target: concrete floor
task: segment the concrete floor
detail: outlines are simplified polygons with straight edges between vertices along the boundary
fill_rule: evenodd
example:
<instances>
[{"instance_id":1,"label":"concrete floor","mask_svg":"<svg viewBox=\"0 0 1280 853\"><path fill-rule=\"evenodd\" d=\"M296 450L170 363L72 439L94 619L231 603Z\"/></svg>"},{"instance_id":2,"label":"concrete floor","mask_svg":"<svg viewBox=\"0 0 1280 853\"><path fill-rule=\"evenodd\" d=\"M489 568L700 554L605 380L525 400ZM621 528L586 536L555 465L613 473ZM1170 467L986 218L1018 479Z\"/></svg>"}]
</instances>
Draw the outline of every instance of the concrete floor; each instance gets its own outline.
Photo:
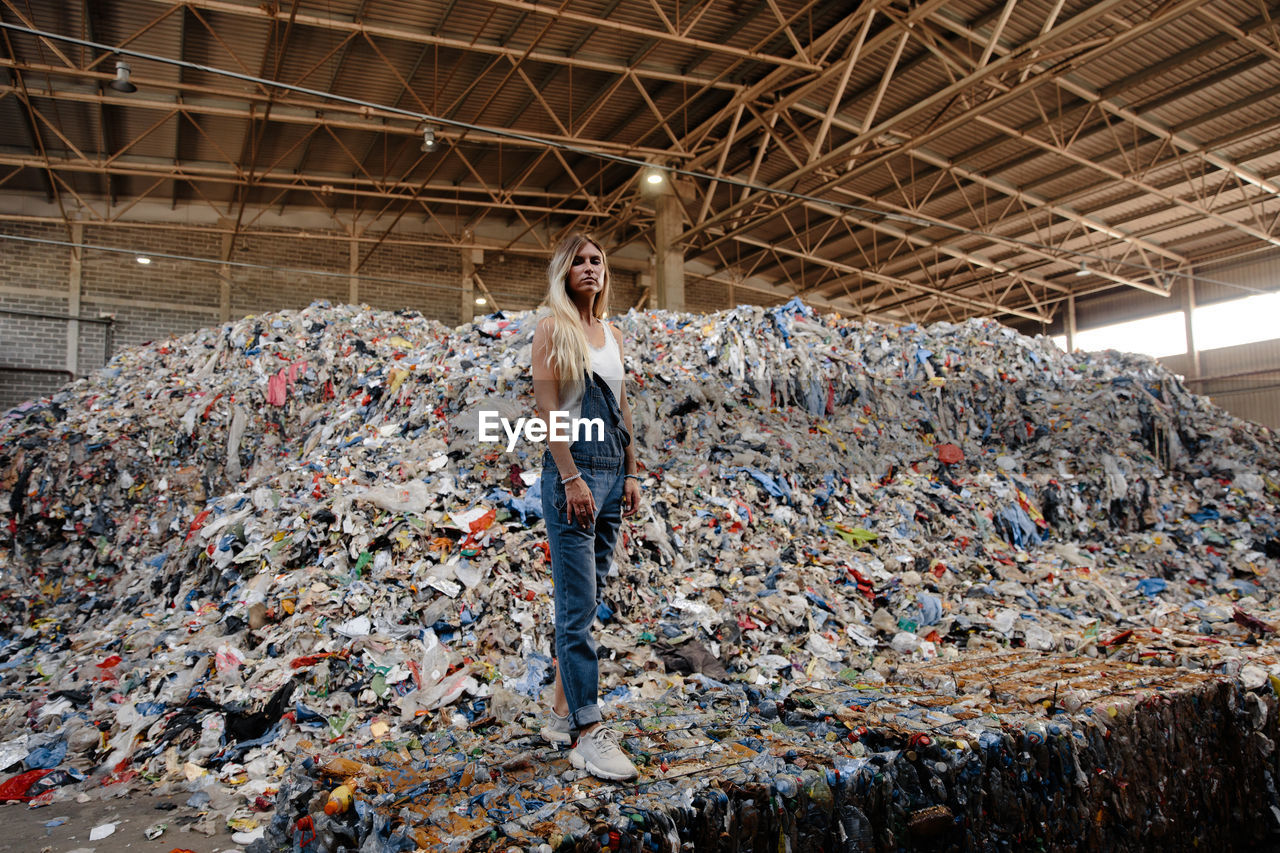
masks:
<instances>
[{"instance_id":1,"label":"concrete floor","mask_svg":"<svg viewBox=\"0 0 1280 853\"><path fill-rule=\"evenodd\" d=\"M129 797L80 804L72 800L34 809L15 803L0 805L0 853L89 853L170 853L175 850L189 850L195 853L220 853L243 850L232 838L224 823L218 820L216 833L211 837L190 828L202 818L201 813L183 805L188 796L155 797L144 794L135 794ZM97 841L90 841L90 834L94 827L111 822L118 822L112 835ZM145 830L156 824L168 824L162 835L152 841L146 837ZM45 824L64 818L65 822L52 828ZM160 806L172 803L176 808L165 810Z\"/></svg>"}]
</instances>

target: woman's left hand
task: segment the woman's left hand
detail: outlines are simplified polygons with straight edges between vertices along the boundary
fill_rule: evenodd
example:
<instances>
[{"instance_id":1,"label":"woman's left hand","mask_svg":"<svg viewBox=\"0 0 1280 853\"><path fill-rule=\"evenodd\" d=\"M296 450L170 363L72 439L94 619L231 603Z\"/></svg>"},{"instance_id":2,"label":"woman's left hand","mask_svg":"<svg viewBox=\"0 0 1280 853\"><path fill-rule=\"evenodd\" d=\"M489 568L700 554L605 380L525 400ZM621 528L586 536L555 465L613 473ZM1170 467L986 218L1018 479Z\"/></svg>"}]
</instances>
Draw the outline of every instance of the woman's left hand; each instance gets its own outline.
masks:
<instances>
[{"instance_id":1,"label":"woman's left hand","mask_svg":"<svg viewBox=\"0 0 1280 853\"><path fill-rule=\"evenodd\" d=\"M632 478L626 478L624 486L624 491L622 499L622 515L625 517L635 514L639 508L640 494L640 489L638 481Z\"/></svg>"}]
</instances>

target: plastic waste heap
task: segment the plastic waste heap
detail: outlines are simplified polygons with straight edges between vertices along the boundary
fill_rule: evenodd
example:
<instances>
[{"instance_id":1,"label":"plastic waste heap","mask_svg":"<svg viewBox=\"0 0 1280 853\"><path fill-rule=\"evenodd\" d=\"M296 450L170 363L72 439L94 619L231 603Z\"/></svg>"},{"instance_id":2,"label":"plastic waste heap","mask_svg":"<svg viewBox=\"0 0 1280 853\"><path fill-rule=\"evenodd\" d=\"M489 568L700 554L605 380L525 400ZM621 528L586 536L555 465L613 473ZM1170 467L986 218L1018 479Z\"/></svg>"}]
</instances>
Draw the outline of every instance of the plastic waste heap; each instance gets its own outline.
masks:
<instances>
[{"instance_id":1,"label":"plastic waste heap","mask_svg":"<svg viewBox=\"0 0 1280 853\"><path fill-rule=\"evenodd\" d=\"M224 821L251 850L730 850L803 845L842 850L1093 844L1119 849L1252 843L1280 826L1275 795L1280 443L1268 429L1230 417L1145 356L1067 353L989 321L896 327L819 315L795 301L705 315L633 312L612 319L623 331L644 492L642 512L625 524L599 615L602 699L643 772L638 785L616 786L584 777L536 736L551 674L551 582L538 488L539 443L480 440L481 412L530 417L532 314L494 314L453 330L413 313L323 304L255 317L119 352L105 368L0 418L0 800L49 803L78 793L189 792L207 828Z\"/></svg>"}]
</instances>

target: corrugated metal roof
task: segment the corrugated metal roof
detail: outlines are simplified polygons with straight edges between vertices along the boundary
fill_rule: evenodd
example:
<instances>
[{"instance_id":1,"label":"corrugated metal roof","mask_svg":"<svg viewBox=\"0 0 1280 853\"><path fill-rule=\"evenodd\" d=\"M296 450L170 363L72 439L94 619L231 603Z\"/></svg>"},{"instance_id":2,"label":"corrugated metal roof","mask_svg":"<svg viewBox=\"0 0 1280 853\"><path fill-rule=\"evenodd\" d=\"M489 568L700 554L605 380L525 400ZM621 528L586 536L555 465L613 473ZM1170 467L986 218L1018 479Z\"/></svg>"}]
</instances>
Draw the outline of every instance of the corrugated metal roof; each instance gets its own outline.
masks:
<instances>
[{"instance_id":1,"label":"corrugated metal roof","mask_svg":"<svg viewBox=\"0 0 1280 853\"><path fill-rule=\"evenodd\" d=\"M1156 0L1128 0L1104 12L1091 0L1066 1L1052 22L1055 0L1019 0L989 57L1006 68L996 75L976 68L1006 7L1004 0L932 0L884 8L794 0L717 0L708 4L659 4L629 0L585 0L552 10L523 0L286 0L270 6L251 0L193 0L177 7L155 0L88 5L68 0L31 5L37 28L156 55L127 58L140 92L134 99L108 89L110 105L96 103L104 79L83 72L93 52L11 31L16 63L29 87L56 93L33 101L74 147L98 165L130 144L112 163L111 191L125 204L180 165L198 184L154 189L179 203L228 205L245 194L238 185L252 171L256 183L246 202L291 210L320 207L422 217L422 198L445 214L493 221L510 217L494 207L498 188L512 191L514 204L580 210L590 195L646 209L633 166L600 159L592 150L697 166L697 171L754 183L753 203L730 217L723 212L743 199L743 187L719 183L707 211L715 227L691 237L687 258L716 266L722 257L799 280L843 298L842 274L822 273L824 260L881 267L920 286L943 281L971 299L994 274L955 255L968 255L1073 286L1079 251L1130 258L1206 257L1265 244L1280 204L1256 182L1280 181L1280 68L1264 45L1271 31L1250 3L1170 7ZM0 97L0 120L16 130L0 147L0 176L19 168L1 192L46 195L46 178L17 96ZM109 182L45 127L40 133L60 178L88 199L105 193ZM423 156L418 121L396 109L484 126L466 132L439 122L437 149ZM320 98L165 62L166 57L338 95ZM652 212L617 223L608 239L643 243ZM871 112L886 132L855 149L851 143ZM760 245L806 246L811 258L778 260ZM867 43L845 79L843 64L867 15ZM827 211L833 203L858 206L833 230ZM160 119L175 96L189 105L189 118ZM710 181L701 177L687 208L698 216ZM817 151L812 144L834 99L838 105ZM810 205L769 191L813 193L821 202ZM1003 308L1025 309L1026 296L1015 288ZM110 76L116 60L105 54L93 71ZM756 96L739 102L735 87L755 85ZM1034 53L1022 48L1047 30L1051 34ZM571 224L570 216L551 215L552 229ZM721 152L741 105L737 134ZM503 131L530 138L498 143ZM913 235L905 248L890 232ZM773 8L792 22L789 36Z\"/></svg>"}]
</instances>

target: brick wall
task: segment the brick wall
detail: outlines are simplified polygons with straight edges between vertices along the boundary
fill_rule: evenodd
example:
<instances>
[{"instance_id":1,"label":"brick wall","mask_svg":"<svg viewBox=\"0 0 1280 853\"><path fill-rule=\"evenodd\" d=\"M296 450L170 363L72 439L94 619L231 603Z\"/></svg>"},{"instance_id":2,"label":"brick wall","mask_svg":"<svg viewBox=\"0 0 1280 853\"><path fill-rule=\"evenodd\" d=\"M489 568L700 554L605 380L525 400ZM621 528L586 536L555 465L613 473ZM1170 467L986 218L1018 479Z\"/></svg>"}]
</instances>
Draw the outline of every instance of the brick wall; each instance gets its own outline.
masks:
<instances>
[{"instance_id":1,"label":"brick wall","mask_svg":"<svg viewBox=\"0 0 1280 853\"><path fill-rule=\"evenodd\" d=\"M685 284L685 298L687 310L692 312L709 313L730 308L727 285L686 277Z\"/></svg>"},{"instance_id":2,"label":"brick wall","mask_svg":"<svg viewBox=\"0 0 1280 853\"><path fill-rule=\"evenodd\" d=\"M536 308L546 294L546 274L548 258L540 258L524 255L502 255L487 251L483 263L476 271L498 301L500 308L513 311L530 310ZM615 275L614 305L618 305L616 290L618 276ZM477 307L477 313L483 313L492 309L489 305L483 308ZM476 296L483 292L476 286Z\"/></svg>"},{"instance_id":3,"label":"brick wall","mask_svg":"<svg viewBox=\"0 0 1280 853\"><path fill-rule=\"evenodd\" d=\"M65 368L66 328L64 321L23 316L32 313L65 316L67 312L66 292L69 275L69 256L67 248L6 240L0 246L0 368L0 409L6 409L23 400L48 393L67 380L67 376L36 372L40 370ZM35 225L14 224L4 226L5 233L26 238L67 241L66 228L51 228Z\"/></svg>"},{"instance_id":4,"label":"brick wall","mask_svg":"<svg viewBox=\"0 0 1280 853\"><path fill-rule=\"evenodd\" d=\"M82 261L80 317L113 317L112 326L80 322L78 338L78 370L83 375L100 367L120 349L219 324L221 265L162 257L167 254L212 259L221 257L222 235L153 225L107 226L84 225L84 244L129 248L129 253L86 250ZM0 239L0 367L0 412L24 400L50 393L65 381L67 341L68 315L70 248ZM238 239L232 261L253 265L330 273L326 275L231 266L231 319L283 309L299 309L317 300L346 304L350 291L350 241L322 238L314 232L281 231L277 234L255 234ZM460 293L462 253L448 248L360 242L359 301L381 310L411 308L445 324L456 325L464 316ZM487 251L477 271L503 310L534 309L545 295L547 258ZM729 306L723 287L690 279L685 283L689 310L714 311ZM636 273L614 268L611 312L623 314L641 297ZM0 223L0 237L10 235L66 242L69 236L63 226ZM11 312L56 315L52 318L25 317ZM137 254L152 256L151 265L138 264Z\"/></svg>"},{"instance_id":5,"label":"brick wall","mask_svg":"<svg viewBox=\"0 0 1280 853\"><path fill-rule=\"evenodd\" d=\"M219 259L223 240L219 234L148 225L103 227L85 224L84 244L130 248L126 253L85 250L82 264L80 317L113 316L113 325L79 323L78 365L81 375L96 370L120 349L219 324L221 265L165 258L164 254ZM0 367L0 412L31 398L48 394L67 381L66 361L70 248L0 239ZM350 291L350 242L283 230L278 234L255 234L238 239L233 262L329 273L324 275L231 266L231 318L289 308L298 309L320 299L346 304ZM461 253L445 248L365 242L359 244L360 258L369 255L360 268L359 301L383 310L410 308L450 326L461 321ZM503 307L531 307L542 295L545 261L514 264L491 282ZM0 238L7 235L66 242L69 234L63 226L0 223ZM152 256L151 265L137 264L137 254ZM513 299L508 301L501 288L513 287ZM51 319L26 316L32 314L56 315Z\"/></svg>"},{"instance_id":6,"label":"brick wall","mask_svg":"<svg viewBox=\"0 0 1280 853\"><path fill-rule=\"evenodd\" d=\"M241 267L232 267L231 314L232 318L284 309L301 309L317 300L326 300L335 303L347 303L348 279L344 276L310 276L298 273ZM313 239L291 235L269 237L255 236L238 239L232 261L263 266L283 267L294 270L315 270L345 274L349 268L348 244L344 241Z\"/></svg>"},{"instance_id":7,"label":"brick wall","mask_svg":"<svg viewBox=\"0 0 1280 853\"><path fill-rule=\"evenodd\" d=\"M79 372L83 375L103 365L108 358L107 347L109 337L111 352L209 326L218 321L219 287L217 266L161 257L165 254L217 258L221 240L215 235L148 227L109 227L85 225L84 238L85 244L129 248L135 251L127 253L86 250L82 264L81 317L113 316L114 321L108 333L105 327L81 323ZM136 261L141 254L152 258L152 263L143 266Z\"/></svg>"},{"instance_id":8,"label":"brick wall","mask_svg":"<svg viewBox=\"0 0 1280 853\"><path fill-rule=\"evenodd\" d=\"M505 254L486 252L483 263L476 268L478 275L498 302L498 307L507 311L523 311L537 308L546 295L548 258L521 254ZM636 284L638 276L631 272L614 268L611 272L612 278L610 311L614 315L624 313L638 301L641 290ZM492 311L492 306L476 307L477 315ZM474 289L476 297L484 294L477 285Z\"/></svg>"},{"instance_id":9,"label":"brick wall","mask_svg":"<svg viewBox=\"0 0 1280 853\"><path fill-rule=\"evenodd\" d=\"M459 252L444 249L398 245L384 242L376 247L369 243L361 243L358 250L361 260L359 290L360 301L373 307L389 310L412 308L430 318L455 326L461 319L461 257ZM393 280L408 280L422 284L408 284Z\"/></svg>"}]
</instances>

